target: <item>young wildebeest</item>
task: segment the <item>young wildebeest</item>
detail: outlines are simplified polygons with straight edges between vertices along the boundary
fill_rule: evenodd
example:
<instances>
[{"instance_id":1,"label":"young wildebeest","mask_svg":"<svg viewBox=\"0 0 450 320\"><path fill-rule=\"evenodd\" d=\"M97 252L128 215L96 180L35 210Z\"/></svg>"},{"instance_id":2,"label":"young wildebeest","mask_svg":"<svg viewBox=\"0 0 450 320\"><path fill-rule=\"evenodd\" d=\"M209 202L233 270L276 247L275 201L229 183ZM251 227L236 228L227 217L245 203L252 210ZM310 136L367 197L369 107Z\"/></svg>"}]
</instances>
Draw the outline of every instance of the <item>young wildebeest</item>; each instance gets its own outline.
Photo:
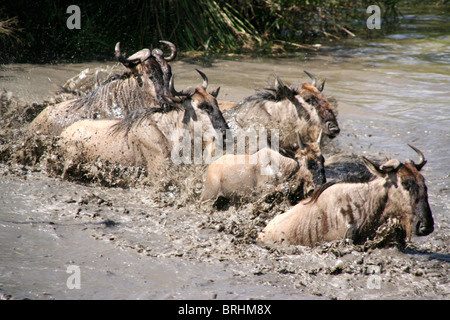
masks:
<instances>
[{"instance_id":1,"label":"young wildebeest","mask_svg":"<svg viewBox=\"0 0 450 320\"><path fill-rule=\"evenodd\" d=\"M315 140L321 130L328 138L333 138L338 135L340 131L334 111L331 105L322 93L324 86L324 82L319 84L315 78L305 71L313 80L313 84L292 85L289 87L285 85L276 77L274 86L266 89L262 90L240 102L237 106L230 109L224 112L224 116L229 120L230 126L238 135L238 131L253 128L278 129L279 135L280 147L285 150L295 150L297 139L296 133L300 132L301 137L304 142L310 142Z\"/></svg>"},{"instance_id":2,"label":"young wildebeest","mask_svg":"<svg viewBox=\"0 0 450 320\"><path fill-rule=\"evenodd\" d=\"M142 49L128 58L123 57L120 51L120 43L117 43L115 50L117 59L129 70L121 75L113 75L102 84L86 95L77 99L67 101L54 105L49 106L38 115L29 126L29 132L33 134L37 133L44 134L59 135L63 129L73 123L82 119L106 119L123 118L132 111L142 108L159 107L165 103L160 96L168 94L168 83L167 78L171 76L171 72L167 62L172 60L176 52L175 46L171 44L172 53L169 57L164 58L162 51L158 49L153 50L154 55L147 49Z\"/></svg>"},{"instance_id":3,"label":"young wildebeest","mask_svg":"<svg viewBox=\"0 0 450 320\"><path fill-rule=\"evenodd\" d=\"M252 193L260 194L265 191L275 188L288 180L292 193L289 197L296 200L305 198L309 192L326 182L325 178L324 159L320 150L320 141L322 136L321 134L316 142L304 144L301 141L299 135L299 147L296 152L294 158L285 157L278 152L267 147L262 149L251 155L235 155L227 154L211 163L208 168L206 174L206 179L203 192L201 196L201 201L214 200L221 196L227 199L240 199Z\"/></svg>"},{"instance_id":4,"label":"young wildebeest","mask_svg":"<svg viewBox=\"0 0 450 320\"><path fill-rule=\"evenodd\" d=\"M129 114L124 120L84 120L74 123L63 131L61 135L61 145L66 162L64 172L74 163L94 162L99 159L117 164L147 168L150 175L154 175L165 165L169 163L172 156L178 156L171 153L185 137L181 134L188 132L191 142L198 134L204 146L214 146L213 142L225 135L228 127L217 105L216 97L220 88L211 93L206 92L207 78L203 73L199 72L204 78L203 86L197 88L188 94L176 92L173 88L173 76L170 84L172 95L168 100L170 104L168 108L154 108L137 110ZM200 128L199 132L194 132L195 127ZM208 151L213 152L214 148Z\"/></svg>"},{"instance_id":5,"label":"young wildebeest","mask_svg":"<svg viewBox=\"0 0 450 320\"><path fill-rule=\"evenodd\" d=\"M427 188L423 177L419 172L426 162L422 153L417 149L411 146L419 155L421 161L417 164L411 161L403 163L396 159L392 159L380 166L363 157L365 165L374 176L371 181L364 183L346 183L326 184L315 192L310 200L304 200L285 213L277 216L272 220L258 237L258 241L267 244L280 243L313 246L325 241L338 240L347 238L351 239L356 243L362 243L367 239L373 238L378 227L391 219L397 219L409 240L413 231L420 236L425 236L433 232L434 224L431 211L428 202Z\"/></svg>"}]
</instances>

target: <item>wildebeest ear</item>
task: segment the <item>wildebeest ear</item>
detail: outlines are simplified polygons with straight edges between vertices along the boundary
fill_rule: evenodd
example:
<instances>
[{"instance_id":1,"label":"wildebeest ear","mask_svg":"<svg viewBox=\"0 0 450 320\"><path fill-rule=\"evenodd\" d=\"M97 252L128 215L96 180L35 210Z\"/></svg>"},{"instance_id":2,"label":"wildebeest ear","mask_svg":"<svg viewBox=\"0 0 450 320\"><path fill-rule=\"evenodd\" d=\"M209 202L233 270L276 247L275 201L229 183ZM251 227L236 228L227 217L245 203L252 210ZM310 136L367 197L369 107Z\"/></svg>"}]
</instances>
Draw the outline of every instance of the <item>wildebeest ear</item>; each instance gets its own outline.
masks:
<instances>
[{"instance_id":1,"label":"wildebeest ear","mask_svg":"<svg viewBox=\"0 0 450 320\"><path fill-rule=\"evenodd\" d=\"M215 98L217 98L220 90L220 87L218 87L218 88L211 92L210 94Z\"/></svg>"},{"instance_id":2,"label":"wildebeest ear","mask_svg":"<svg viewBox=\"0 0 450 320\"><path fill-rule=\"evenodd\" d=\"M362 156L365 165L370 172L374 175L384 178L386 175L386 173L379 168L379 165L363 156L363 158Z\"/></svg>"},{"instance_id":3,"label":"wildebeest ear","mask_svg":"<svg viewBox=\"0 0 450 320\"><path fill-rule=\"evenodd\" d=\"M194 121L198 121L197 116L192 105L192 103L191 99L187 99L183 101L183 106L185 110L184 116L182 121L184 124L188 124L191 118Z\"/></svg>"}]
</instances>

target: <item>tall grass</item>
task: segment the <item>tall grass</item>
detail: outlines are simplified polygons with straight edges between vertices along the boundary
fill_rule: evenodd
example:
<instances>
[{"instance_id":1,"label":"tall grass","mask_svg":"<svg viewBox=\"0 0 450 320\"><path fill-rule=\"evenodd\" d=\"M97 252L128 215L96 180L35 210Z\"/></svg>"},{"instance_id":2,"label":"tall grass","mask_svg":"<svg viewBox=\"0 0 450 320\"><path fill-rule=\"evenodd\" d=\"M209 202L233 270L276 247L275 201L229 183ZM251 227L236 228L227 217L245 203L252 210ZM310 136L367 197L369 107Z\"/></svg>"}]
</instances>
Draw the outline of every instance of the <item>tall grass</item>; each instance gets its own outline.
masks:
<instances>
[{"instance_id":1,"label":"tall grass","mask_svg":"<svg viewBox=\"0 0 450 320\"><path fill-rule=\"evenodd\" d=\"M5 47L9 45L14 45L14 43L20 43L21 41L20 36L19 34L21 30L18 27L18 21L17 17L12 17L14 18L8 18L0 19L0 44L1 44Z\"/></svg>"},{"instance_id":2,"label":"tall grass","mask_svg":"<svg viewBox=\"0 0 450 320\"><path fill-rule=\"evenodd\" d=\"M396 6L400 0L375 1L369 0L211 0L164 0L156 1L134 0L110 1L68 0L47 0L37 1L16 0L0 3L0 21L2 16L17 16L17 28L21 28L20 41L6 43L0 36L0 61L19 61L47 62L62 59L109 59L113 57L114 44L121 40L123 49L129 53L144 47L160 46L158 41L162 39L171 41L177 45L181 51L224 52L249 52L257 54L266 54L281 50L308 48L308 44L338 39L358 34L358 28L363 27L362 19L366 17L365 8L374 2L393 15L397 15ZM67 14L65 9L72 4L78 5L81 10L81 30L71 30L66 27Z\"/></svg>"}]
</instances>

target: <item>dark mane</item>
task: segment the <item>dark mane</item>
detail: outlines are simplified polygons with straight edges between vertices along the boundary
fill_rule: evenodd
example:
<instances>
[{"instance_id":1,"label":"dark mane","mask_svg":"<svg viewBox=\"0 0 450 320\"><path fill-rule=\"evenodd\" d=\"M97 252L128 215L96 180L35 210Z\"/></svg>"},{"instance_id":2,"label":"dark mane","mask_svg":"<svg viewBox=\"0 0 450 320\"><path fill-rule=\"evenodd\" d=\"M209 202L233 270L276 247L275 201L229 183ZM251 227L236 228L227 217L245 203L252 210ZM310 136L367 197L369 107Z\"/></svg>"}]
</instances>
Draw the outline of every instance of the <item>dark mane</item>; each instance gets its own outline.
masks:
<instances>
[{"instance_id":1,"label":"dark mane","mask_svg":"<svg viewBox=\"0 0 450 320\"><path fill-rule=\"evenodd\" d=\"M303 203L306 205L315 203L323 192L330 187L338 183L339 182L334 181L330 181L332 182L327 182L314 190L309 201Z\"/></svg>"},{"instance_id":2,"label":"dark mane","mask_svg":"<svg viewBox=\"0 0 450 320\"><path fill-rule=\"evenodd\" d=\"M99 86L84 96L74 101L70 110L72 112L83 112L89 118L118 118L126 116L129 112L143 108L147 108L153 105L158 105L153 93L154 87L153 82L143 76L132 75L129 71L121 75L116 74L111 76Z\"/></svg>"},{"instance_id":3,"label":"dark mane","mask_svg":"<svg viewBox=\"0 0 450 320\"><path fill-rule=\"evenodd\" d=\"M315 203L323 192L330 187L336 184L342 184L346 183L347 184L366 183L372 181L375 177L369 171L365 171L358 174L347 175L340 181L331 181L324 184L315 189L312 194L310 199L306 202L304 204L306 205Z\"/></svg>"},{"instance_id":4,"label":"dark mane","mask_svg":"<svg viewBox=\"0 0 450 320\"><path fill-rule=\"evenodd\" d=\"M151 119L152 116L157 113L163 114L167 114L171 112L177 111L177 112L183 109L179 107L174 105L170 105L165 108L151 107L153 108L143 108L131 111L128 115L119 122L111 127L113 134L117 134L121 132L125 132L124 136L127 136L132 127L140 125L143 121Z\"/></svg>"},{"instance_id":5,"label":"dark mane","mask_svg":"<svg viewBox=\"0 0 450 320\"><path fill-rule=\"evenodd\" d=\"M257 101L269 101L278 102L284 99L279 95L275 89L276 88L272 88L268 87L270 88L256 89L257 92L251 96L247 97L244 101L244 102Z\"/></svg>"},{"instance_id":6,"label":"dark mane","mask_svg":"<svg viewBox=\"0 0 450 320\"><path fill-rule=\"evenodd\" d=\"M311 119L310 115L302 105L295 102L294 97L299 91L293 86L287 86L278 78L277 80L279 84L278 88L273 85L268 84L270 85L266 88L260 89L256 89L256 93L246 98L237 105L237 108L249 102L255 101L259 103L260 106L263 106L262 102L266 101L275 102L279 102L285 100L289 100L296 107L297 113L299 117L308 121Z\"/></svg>"},{"instance_id":7,"label":"dark mane","mask_svg":"<svg viewBox=\"0 0 450 320\"><path fill-rule=\"evenodd\" d=\"M279 84L279 88L278 88L273 85L269 84L268 87L260 89L256 89L256 93L255 94L244 99L243 103L253 101L267 101L278 102L288 98L284 89L287 88L279 78L277 78L277 80Z\"/></svg>"}]
</instances>

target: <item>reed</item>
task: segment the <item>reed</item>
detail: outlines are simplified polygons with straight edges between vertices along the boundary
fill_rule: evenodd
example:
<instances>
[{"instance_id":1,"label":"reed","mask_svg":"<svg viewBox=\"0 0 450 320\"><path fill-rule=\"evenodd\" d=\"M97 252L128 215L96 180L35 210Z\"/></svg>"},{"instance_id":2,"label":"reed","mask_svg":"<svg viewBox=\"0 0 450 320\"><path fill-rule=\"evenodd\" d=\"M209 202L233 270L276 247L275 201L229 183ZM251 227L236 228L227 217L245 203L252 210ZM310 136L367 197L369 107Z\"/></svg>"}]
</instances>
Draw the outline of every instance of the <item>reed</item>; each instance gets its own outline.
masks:
<instances>
[{"instance_id":1,"label":"reed","mask_svg":"<svg viewBox=\"0 0 450 320\"><path fill-rule=\"evenodd\" d=\"M181 52L192 51L200 51L204 53L232 53L270 54L277 51L290 50L294 51L311 49L310 44L336 40L355 35L364 36L365 8L374 1L370 0L233 0L167 0L155 1L133 0L112 1L66 0L44 0L37 2L17 0L3 2L0 6L0 34L3 27L3 34L11 34L11 27L21 29L19 41L8 42L5 46L6 36L0 36L0 62L46 62L60 60L113 59L114 43L121 41L128 54L144 47L152 48L160 45L158 41L162 39L175 43ZM78 5L81 10L81 30L71 30L66 27L67 14L65 9L72 4ZM382 11L395 17L399 15L397 7L400 0L375 1L382 7ZM17 17L13 24L2 16Z\"/></svg>"}]
</instances>

